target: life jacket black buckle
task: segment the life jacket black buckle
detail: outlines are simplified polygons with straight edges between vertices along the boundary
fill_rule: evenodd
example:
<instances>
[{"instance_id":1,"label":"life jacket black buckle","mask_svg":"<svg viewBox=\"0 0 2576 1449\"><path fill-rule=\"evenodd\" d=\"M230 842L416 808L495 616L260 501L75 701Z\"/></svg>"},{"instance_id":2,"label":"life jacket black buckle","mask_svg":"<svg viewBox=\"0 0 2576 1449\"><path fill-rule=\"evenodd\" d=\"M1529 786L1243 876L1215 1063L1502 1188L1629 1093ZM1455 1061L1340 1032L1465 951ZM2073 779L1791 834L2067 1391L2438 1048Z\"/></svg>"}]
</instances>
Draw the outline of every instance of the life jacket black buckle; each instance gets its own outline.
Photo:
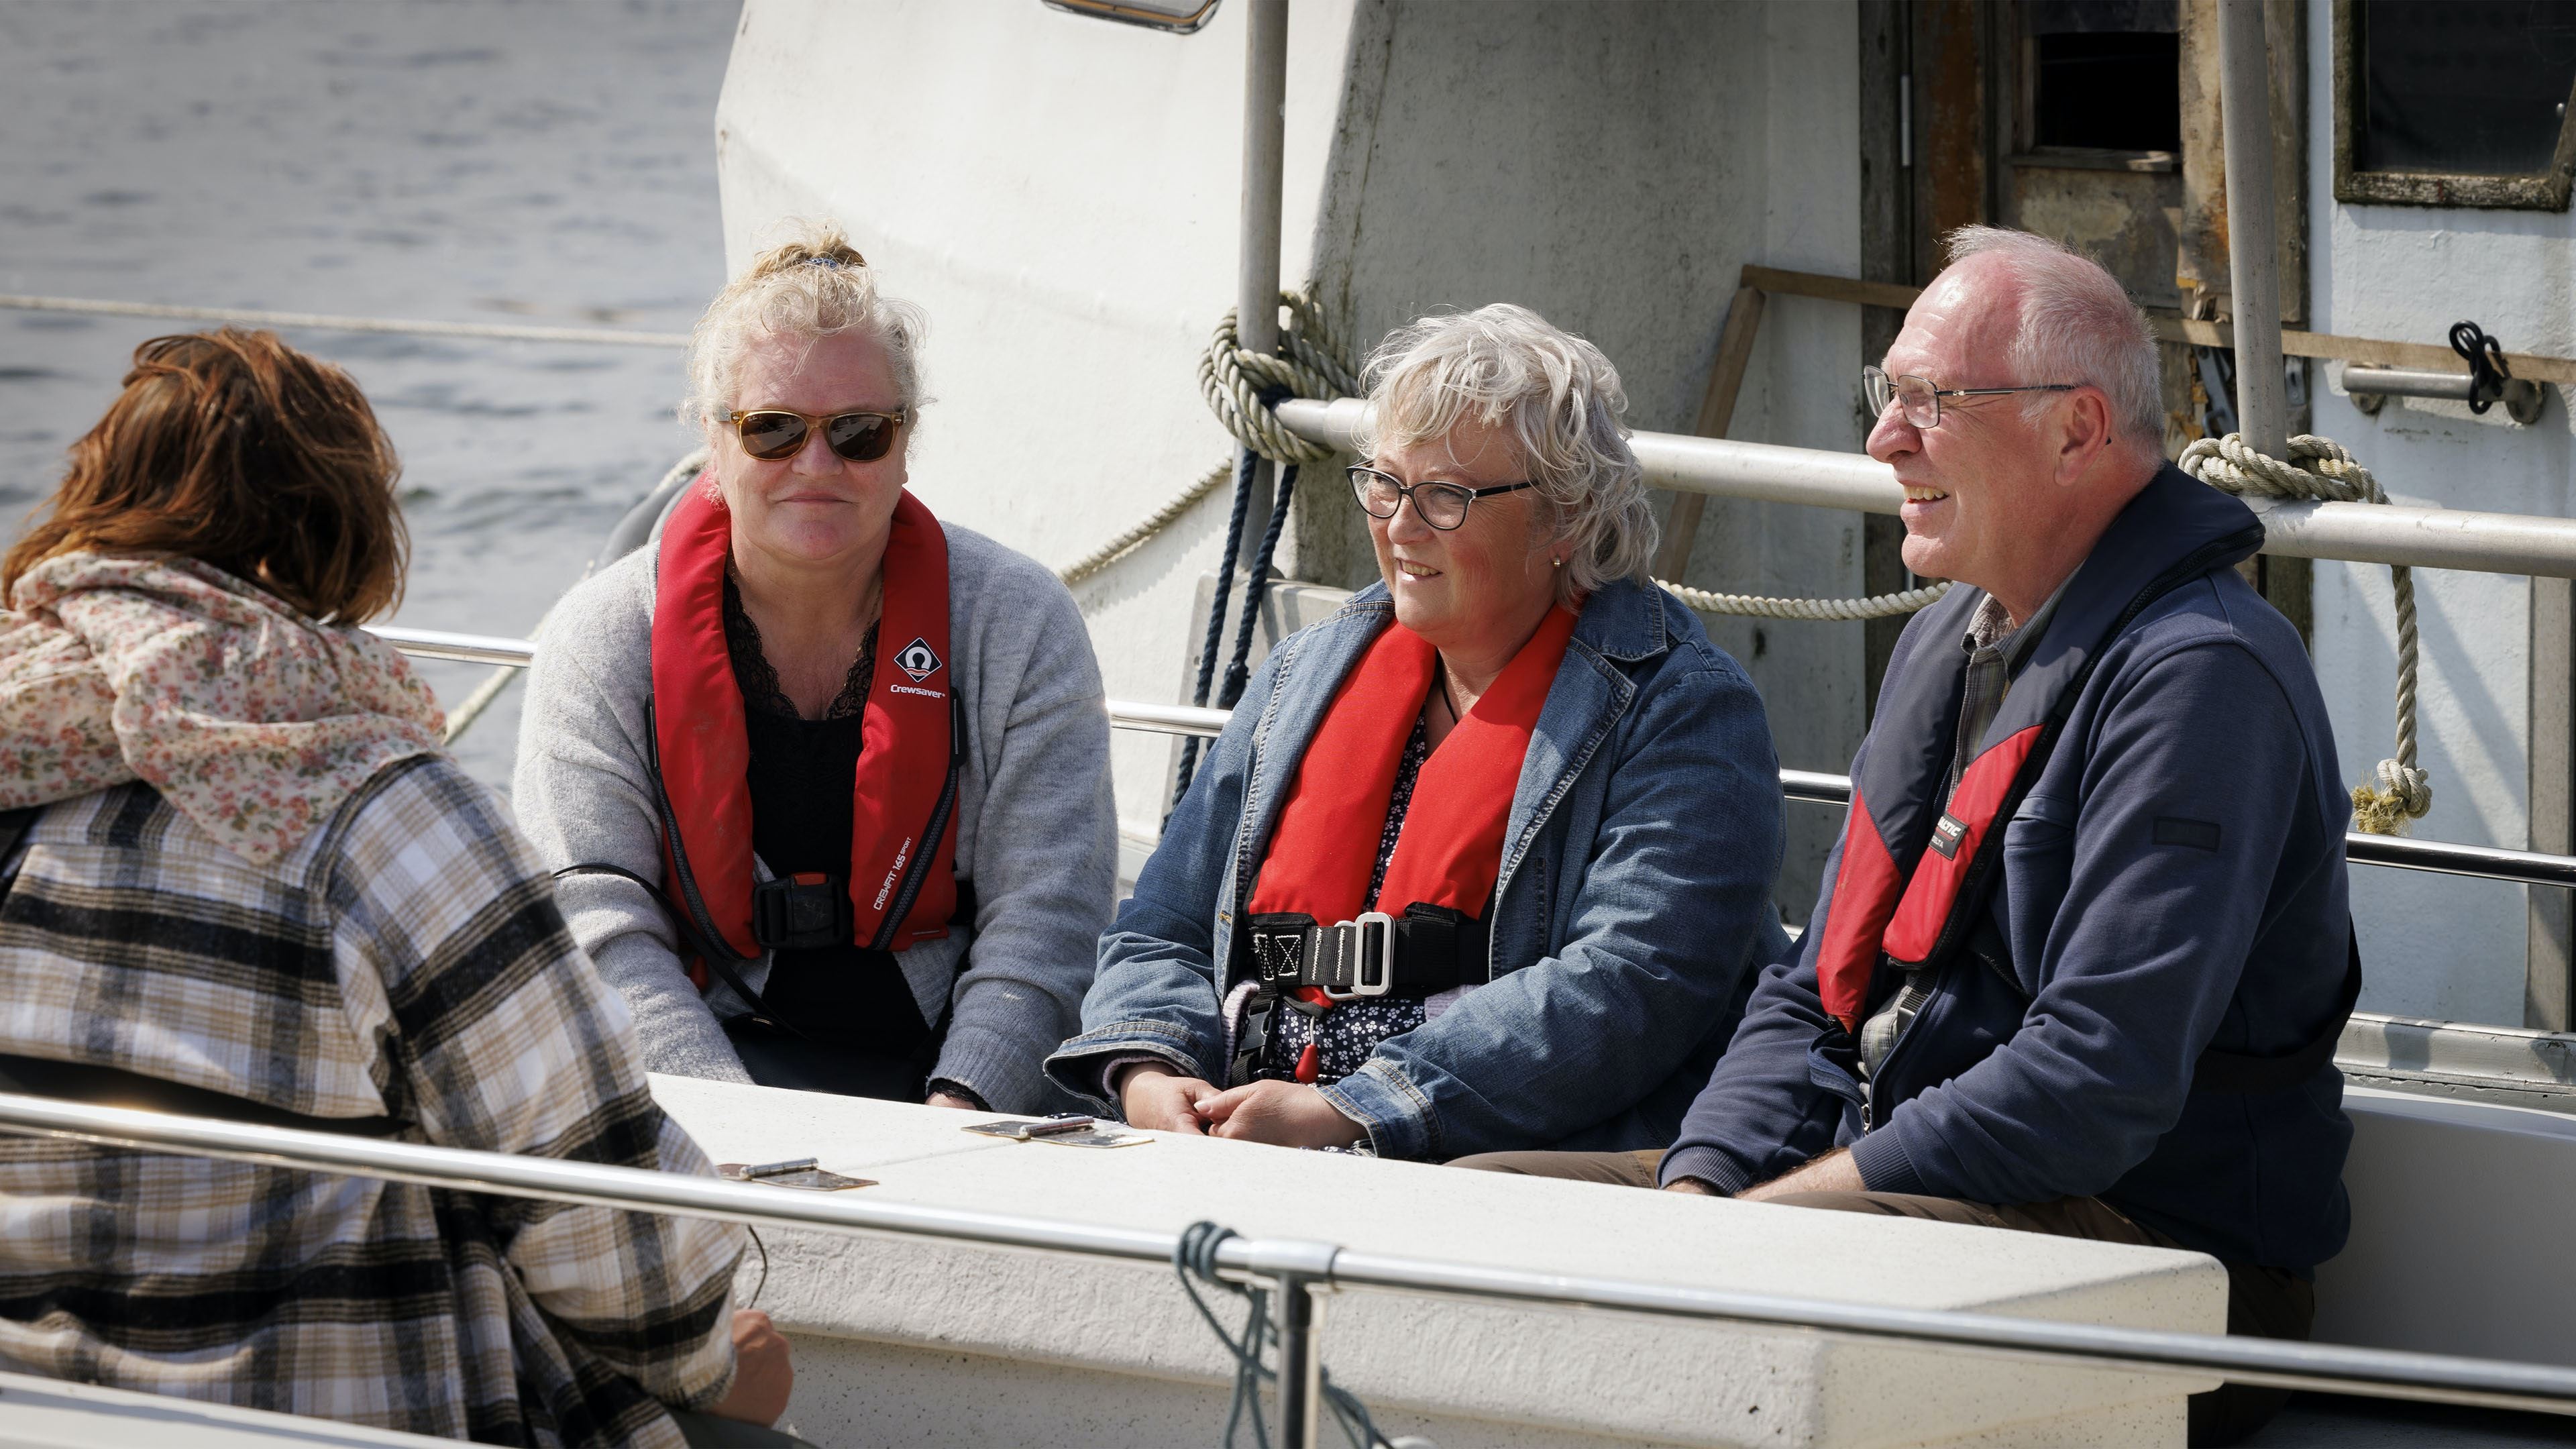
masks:
<instances>
[{"instance_id":1,"label":"life jacket black buckle","mask_svg":"<svg viewBox=\"0 0 2576 1449\"><path fill-rule=\"evenodd\" d=\"M1253 975L1267 988L1282 993L1297 985L1304 973L1318 925L1312 916L1301 913L1272 913L1248 917L1248 946Z\"/></svg>"},{"instance_id":2,"label":"life jacket black buckle","mask_svg":"<svg viewBox=\"0 0 2576 1449\"><path fill-rule=\"evenodd\" d=\"M758 882L752 891L753 933L759 945L768 950L809 950L851 944L854 931L854 913L844 877L820 872L805 872Z\"/></svg>"}]
</instances>

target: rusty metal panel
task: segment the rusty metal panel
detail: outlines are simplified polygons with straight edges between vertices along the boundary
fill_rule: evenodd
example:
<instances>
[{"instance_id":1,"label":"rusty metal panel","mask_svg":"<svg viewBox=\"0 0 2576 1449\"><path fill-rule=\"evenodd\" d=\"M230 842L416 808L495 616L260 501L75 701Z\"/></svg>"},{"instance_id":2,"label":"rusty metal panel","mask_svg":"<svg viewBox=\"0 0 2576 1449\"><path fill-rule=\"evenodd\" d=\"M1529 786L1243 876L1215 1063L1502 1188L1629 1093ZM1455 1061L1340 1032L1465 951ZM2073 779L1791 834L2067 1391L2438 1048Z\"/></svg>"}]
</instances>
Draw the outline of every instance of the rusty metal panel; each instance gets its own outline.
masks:
<instances>
[{"instance_id":1,"label":"rusty metal panel","mask_svg":"<svg viewBox=\"0 0 2576 1449\"><path fill-rule=\"evenodd\" d=\"M2011 174L2012 224L2069 243L2098 259L2143 306L2176 306L2174 267L2182 192L2181 177L2169 171L2054 166L2033 158L2015 158Z\"/></svg>"},{"instance_id":2,"label":"rusty metal panel","mask_svg":"<svg viewBox=\"0 0 2576 1449\"><path fill-rule=\"evenodd\" d=\"M2175 282L2189 316L2226 315L2230 282L2224 164L2218 79L2217 0L2183 0L2181 14L2182 210ZM2265 19L2272 69L2270 124L2275 146L2273 170L2283 321L2294 326L2307 317L2306 250L2307 134L2305 16L2302 0L2265 0Z\"/></svg>"},{"instance_id":3,"label":"rusty metal panel","mask_svg":"<svg viewBox=\"0 0 2576 1449\"><path fill-rule=\"evenodd\" d=\"M1955 227L1988 221L1988 104L1983 52L1987 44L1990 6L1977 0L1919 0L1914 9L1912 53L1916 114L1914 186L1919 224L1915 233L1916 276L1928 278L1939 270L1938 238Z\"/></svg>"}]
</instances>

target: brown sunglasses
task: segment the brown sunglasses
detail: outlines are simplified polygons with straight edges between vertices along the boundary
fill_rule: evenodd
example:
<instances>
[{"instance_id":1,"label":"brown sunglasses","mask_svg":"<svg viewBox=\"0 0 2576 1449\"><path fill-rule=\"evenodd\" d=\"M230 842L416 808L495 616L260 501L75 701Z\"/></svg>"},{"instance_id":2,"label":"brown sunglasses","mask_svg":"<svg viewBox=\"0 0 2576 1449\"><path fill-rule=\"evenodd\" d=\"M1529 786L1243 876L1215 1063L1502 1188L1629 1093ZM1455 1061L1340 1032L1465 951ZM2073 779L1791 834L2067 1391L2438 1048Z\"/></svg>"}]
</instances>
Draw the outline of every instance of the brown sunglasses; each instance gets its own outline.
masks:
<instances>
[{"instance_id":1,"label":"brown sunglasses","mask_svg":"<svg viewBox=\"0 0 2576 1449\"><path fill-rule=\"evenodd\" d=\"M813 429L820 427L828 447L835 455L852 462L871 462L886 456L907 416L906 412L851 411L827 416L812 416L777 408L730 412L727 420L735 427L746 454L756 459L772 461L791 457L804 446Z\"/></svg>"}]
</instances>

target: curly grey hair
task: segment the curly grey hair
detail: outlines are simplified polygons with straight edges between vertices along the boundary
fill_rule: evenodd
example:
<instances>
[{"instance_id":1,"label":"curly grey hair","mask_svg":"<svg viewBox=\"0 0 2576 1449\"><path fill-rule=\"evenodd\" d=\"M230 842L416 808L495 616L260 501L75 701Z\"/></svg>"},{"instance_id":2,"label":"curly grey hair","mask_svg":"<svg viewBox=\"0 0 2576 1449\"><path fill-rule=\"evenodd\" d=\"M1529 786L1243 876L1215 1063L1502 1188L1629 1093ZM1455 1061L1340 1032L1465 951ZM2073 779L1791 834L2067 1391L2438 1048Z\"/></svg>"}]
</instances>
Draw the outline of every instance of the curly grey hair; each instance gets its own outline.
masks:
<instances>
[{"instance_id":1,"label":"curly grey hair","mask_svg":"<svg viewBox=\"0 0 2576 1449\"><path fill-rule=\"evenodd\" d=\"M791 240L762 254L747 272L727 285L710 304L693 329L686 361L691 391L678 410L684 425L711 430L739 405L734 393L744 351L763 337L802 338L808 346L826 336L859 329L885 347L901 406L911 416L928 399L923 396L919 352L928 327L925 314L914 304L886 296L878 287L876 275L839 229L823 222L790 223ZM908 423L902 434L907 443L918 427Z\"/></svg>"},{"instance_id":2,"label":"curly grey hair","mask_svg":"<svg viewBox=\"0 0 2576 1449\"><path fill-rule=\"evenodd\" d=\"M1395 331L1373 352L1367 367L1373 416L1358 443L1368 453L1442 438L1468 416L1513 434L1542 507L1538 515L1542 535L1550 541L1571 539L1575 545L1558 579L1559 596L1569 601L1618 578L1647 582L1658 530L1625 425L1626 398L1617 370L1596 345L1566 332L1524 307L1494 303L1471 312L1425 317Z\"/></svg>"}]
</instances>

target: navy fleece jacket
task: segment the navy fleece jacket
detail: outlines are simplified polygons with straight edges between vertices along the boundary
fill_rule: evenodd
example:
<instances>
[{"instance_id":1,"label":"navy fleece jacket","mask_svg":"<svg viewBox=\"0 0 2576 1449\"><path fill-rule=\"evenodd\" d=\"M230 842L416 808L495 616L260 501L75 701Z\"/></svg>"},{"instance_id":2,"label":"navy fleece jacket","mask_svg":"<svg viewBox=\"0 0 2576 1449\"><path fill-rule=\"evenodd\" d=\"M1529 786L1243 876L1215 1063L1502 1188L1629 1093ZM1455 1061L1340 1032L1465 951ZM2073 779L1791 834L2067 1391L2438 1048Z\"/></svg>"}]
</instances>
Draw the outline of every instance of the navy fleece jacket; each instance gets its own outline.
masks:
<instances>
[{"instance_id":1,"label":"navy fleece jacket","mask_svg":"<svg viewBox=\"0 0 2576 1449\"><path fill-rule=\"evenodd\" d=\"M1815 1050L1830 1024L1818 998L1815 954L1839 865L1839 849L1798 959L1767 968L1736 1035L1662 1165L1664 1180L1692 1177L1731 1193L1772 1178L1837 1145L1847 1145L1868 1188L2007 1205L2090 1195L2190 1246L2225 1258L2306 1272L2341 1249L2350 1217L2340 1174L2350 1135L2331 1062L2301 1086L2252 1095L2192 1091L2193 1066L2206 1047L2264 1058L2294 1053L2334 1020L2347 967L2347 900L2342 836L2348 807L2322 700L2299 636L2233 569L2220 567L2162 596L2106 642L2053 754L2002 833L2003 879L1987 907L2011 952L2003 969L1962 950L1940 969L1933 995L1879 1071L1866 1120L1856 1082ZM2245 508L2167 467L2116 520L2087 561L2183 558L2251 522ZM1883 699L1905 687L1909 671L1956 669L1958 637L1934 637L1918 616L1891 658ZM2087 622L2061 607L2031 658ZM1881 965L1869 1009L1895 989L1897 973ZM1861 749L1909 747L1871 734Z\"/></svg>"}]
</instances>

